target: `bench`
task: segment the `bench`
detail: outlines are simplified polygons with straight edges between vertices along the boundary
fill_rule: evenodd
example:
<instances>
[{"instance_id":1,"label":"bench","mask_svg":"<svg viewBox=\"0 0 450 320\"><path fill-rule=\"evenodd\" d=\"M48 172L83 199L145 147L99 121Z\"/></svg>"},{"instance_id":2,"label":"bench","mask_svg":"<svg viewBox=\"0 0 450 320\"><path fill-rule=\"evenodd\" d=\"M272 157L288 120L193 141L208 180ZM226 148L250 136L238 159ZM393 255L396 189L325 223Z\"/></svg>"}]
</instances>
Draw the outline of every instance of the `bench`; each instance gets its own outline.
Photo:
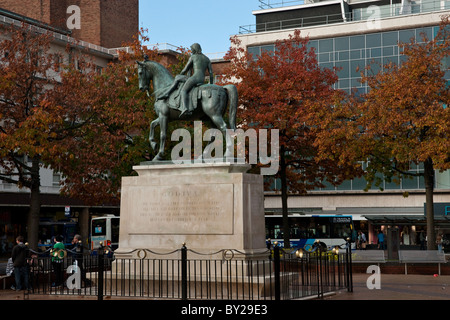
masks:
<instances>
[{"instance_id":1,"label":"bench","mask_svg":"<svg viewBox=\"0 0 450 320\"><path fill-rule=\"evenodd\" d=\"M440 264L446 262L445 254L436 250L398 250L399 258L399 262L405 264L405 274L407 274L407 263L438 263L438 271L440 276L441 270Z\"/></svg>"},{"instance_id":2,"label":"bench","mask_svg":"<svg viewBox=\"0 0 450 320\"><path fill-rule=\"evenodd\" d=\"M0 280L4 281L3 282L3 290L7 289L6 288L6 279L12 276L11 275L10 273L9 276L6 272L6 264L7 263L3 264L4 263L0 264Z\"/></svg>"},{"instance_id":3,"label":"bench","mask_svg":"<svg viewBox=\"0 0 450 320\"><path fill-rule=\"evenodd\" d=\"M352 253L352 263L377 263L378 265L381 263L385 263L386 261L385 257L384 250L357 250L353 252Z\"/></svg>"},{"instance_id":4,"label":"bench","mask_svg":"<svg viewBox=\"0 0 450 320\"><path fill-rule=\"evenodd\" d=\"M6 288L6 280L9 278L11 278L13 273L12 272L12 264L11 257L8 261L8 263L0 263L0 280L3 280L3 290L7 289ZM7 264L10 263L10 265Z\"/></svg>"}]
</instances>

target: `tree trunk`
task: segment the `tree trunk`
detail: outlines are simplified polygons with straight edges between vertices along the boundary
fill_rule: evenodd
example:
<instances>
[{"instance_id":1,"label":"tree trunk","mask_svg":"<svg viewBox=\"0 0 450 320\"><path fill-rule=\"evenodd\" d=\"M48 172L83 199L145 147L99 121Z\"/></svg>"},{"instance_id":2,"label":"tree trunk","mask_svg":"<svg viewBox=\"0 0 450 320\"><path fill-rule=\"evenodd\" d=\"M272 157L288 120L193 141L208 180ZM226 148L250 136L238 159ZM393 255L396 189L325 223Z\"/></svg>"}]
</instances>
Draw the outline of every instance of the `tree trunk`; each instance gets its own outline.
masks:
<instances>
[{"instance_id":1,"label":"tree trunk","mask_svg":"<svg viewBox=\"0 0 450 320\"><path fill-rule=\"evenodd\" d=\"M32 159L31 180L31 186L30 205L27 222L27 241L29 244L29 248L36 251L38 248L38 240L39 220L41 203L40 184L39 162L39 157L35 157Z\"/></svg>"},{"instance_id":2,"label":"tree trunk","mask_svg":"<svg viewBox=\"0 0 450 320\"><path fill-rule=\"evenodd\" d=\"M436 239L434 223L434 203L433 199L434 187L434 168L432 159L428 158L424 164L424 175L426 194L426 211L427 233L427 250L436 250L437 246L436 245Z\"/></svg>"},{"instance_id":3,"label":"tree trunk","mask_svg":"<svg viewBox=\"0 0 450 320\"><path fill-rule=\"evenodd\" d=\"M290 248L290 230L288 214L288 205L287 200L288 196L287 192L287 188L286 163L284 155L284 149L281 145L280 156L280 167L281 189L282 210L283 232L284 248Z\"/></svg>"}]
</instances>

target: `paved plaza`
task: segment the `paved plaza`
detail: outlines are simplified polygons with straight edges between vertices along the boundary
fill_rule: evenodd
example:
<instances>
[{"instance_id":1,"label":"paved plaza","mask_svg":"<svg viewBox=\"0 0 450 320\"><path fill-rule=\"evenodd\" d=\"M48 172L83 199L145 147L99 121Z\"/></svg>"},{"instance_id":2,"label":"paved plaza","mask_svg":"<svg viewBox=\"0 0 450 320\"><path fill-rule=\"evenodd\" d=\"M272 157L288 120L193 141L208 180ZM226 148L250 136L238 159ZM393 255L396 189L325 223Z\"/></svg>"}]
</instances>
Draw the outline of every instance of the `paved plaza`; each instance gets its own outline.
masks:
<instances>
[{"instance_id":1,"label":"paved plaza","mask_svg":"<svg viewBox=\"0 0 450 320\"><path fill-rule=\"evenodd\" d=\"M324 297L324 300L450 300L450 275L436 276L432 274L428 275L381 274L380 281L381 289L368 289L367 285L367 281L371 274L357 273L353 275L353 292L349 292L344 289ZM0 300L94 300L97 298L92 296L48 295L25 295L23 291L17 292L10 289L0 290ZM105 296L105 300L112 299ZM112 298L122 300L124 298Z\"/></svg>"},{"instance_id":2,"label":"paved plaza","mask_svg":"<svg viewBox=\"0 0 450 320\"><path fill-rule=\"evenodd\" d=\"M370 274L364 274L358 273L353 275L353 292L350 293L345 290L339 291L324 298L328 300L450 300L450 275L439 276L432 274L427 275L403 274L381 274L380 281L380 289L369 289L367 284Z\"/></svg>"}]
</instances>

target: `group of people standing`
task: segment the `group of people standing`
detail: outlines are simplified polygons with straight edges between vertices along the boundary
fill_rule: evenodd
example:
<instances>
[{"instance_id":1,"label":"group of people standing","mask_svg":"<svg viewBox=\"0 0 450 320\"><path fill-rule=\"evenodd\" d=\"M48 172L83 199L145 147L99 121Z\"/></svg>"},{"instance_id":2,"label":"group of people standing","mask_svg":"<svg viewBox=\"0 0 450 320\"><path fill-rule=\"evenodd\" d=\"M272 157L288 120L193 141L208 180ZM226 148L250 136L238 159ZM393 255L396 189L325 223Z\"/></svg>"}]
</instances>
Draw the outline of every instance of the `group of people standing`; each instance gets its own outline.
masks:
<instances>
[{"instance_id":1,"label":"group of people standing","mask_svg":"<svg viewBox=\"0 0 450 320\"><path fill-rule=\"evenodd\" d=\"M403 229L401 236L401 240L403 245L417 244L420 246L420 250L426 250L426 246L427 240L426 234L424 230L419 231L417 237L417 243L415 240L412 244L409 240L409 233ZM366 249L367 243L368 242L365 233L359 230L358 235L356 242L356 248L362 250ZM377 235L377 248L381 250L387 250L386 243L386 237L382 230L378 230ZM436 242L438 251L443 252L443 237L440 233L437 235Z\"/></svg>"},{"instance_id":2,"label":"group of people standing","mask_svg":"<svg viewBox=\"0 0 450 320\"><path fill-rule=\"evenodd\" d=\"M367 247L367 242L368 244L367 238L364 232L359 230L358 235L356 242L356 248L361 250L365 250ZM385 237L384 233L380 230L379 229L377 236L378 249L382 250L386 250Z\"/></svg>"},{"instance_id":3,"label":"group of people standing","mask_svg":"<svg viewBox=\"0 0 450 320\"><path fill-rule=\"evenodd\" d=\"M8 262L6 273L9 275L14 275L15 284L12 288L18 291L31 289L31 285L29 275L31 266L33 262L33 257L30 257L28 248L25 244L23 235L16 238L16 245L13 247L11 257ZM66 246L64 245L62 236L55 236L55 243L50 253L51 257L51 262L55 277L54 276L55 281L50 285L53 287L63 286L64 282L64 265L63 263L66 256ZM83 248L80 235L76 234L72 241L74 255L74 261L81 271L82 279L85 283L87 282L83 268Z\"/></svg>"}]
</instances>

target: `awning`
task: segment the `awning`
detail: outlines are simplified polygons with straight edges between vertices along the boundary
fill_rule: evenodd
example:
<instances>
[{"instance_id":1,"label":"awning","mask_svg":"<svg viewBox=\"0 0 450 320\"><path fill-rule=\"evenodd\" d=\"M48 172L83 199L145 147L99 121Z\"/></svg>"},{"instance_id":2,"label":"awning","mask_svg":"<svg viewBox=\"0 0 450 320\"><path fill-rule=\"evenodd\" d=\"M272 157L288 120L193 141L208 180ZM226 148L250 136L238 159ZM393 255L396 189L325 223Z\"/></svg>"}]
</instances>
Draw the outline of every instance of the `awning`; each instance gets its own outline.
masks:
<instances>
[{"instance_id":1,"label":"awning","mask_svg":"<svg viewBox=\"0 0 450 320\"><path fill-rule=\"evenodd\" d=\"M423 215L364 215L364 219L365 218L375 225L426 225L426 217ZM435 226L440 227L447 226L445 227L450 227L450 217L446 216L434 216Z\"/></svg>"}]
</instances>

